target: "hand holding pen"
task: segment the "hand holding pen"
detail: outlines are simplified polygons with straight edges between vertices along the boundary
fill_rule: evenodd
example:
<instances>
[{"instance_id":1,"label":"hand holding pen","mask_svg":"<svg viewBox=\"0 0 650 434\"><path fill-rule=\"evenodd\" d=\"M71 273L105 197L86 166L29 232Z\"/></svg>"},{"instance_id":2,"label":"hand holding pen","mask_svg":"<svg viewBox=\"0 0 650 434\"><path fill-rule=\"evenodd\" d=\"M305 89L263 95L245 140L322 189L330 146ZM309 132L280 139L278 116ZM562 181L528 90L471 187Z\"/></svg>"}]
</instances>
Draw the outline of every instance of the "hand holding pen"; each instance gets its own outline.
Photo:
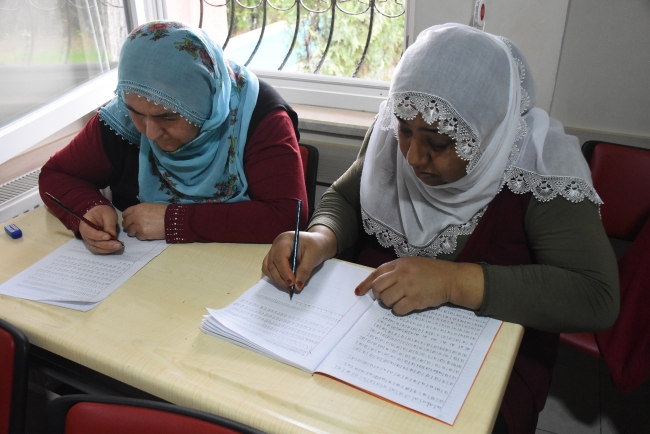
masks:
<instances>
[{"instance_id":1,"label":"hand holding pen","mask_svg":"<svg viewBox=\"0 0 650 434\"><path fill-rule=\"evenodd\" d=\"M295 291L301 291L312 274L313 270L325 261L335 256L337 252L337 239L335 233L328 227L317 223L307 231L299 233L299 243L295 246L295 231L287 231L277 236L262 263L262 273L280 286L286 288L295 285ZM295 271L292 270L293 262L293 257L297 257ZM293 255L294 247L295 247L298 255Z\"/></svg>"},{"instance_id":2,"label":"hand holding pen","mask_svg":"<svg viewBox=\"0 0 650 434\"><path fill-rule=\"evenodd\" d=\"M331 228L321 224L315 224L304 232L299 232L302 203L300 200L297 206L296 231L286 231L277 236L262 263L262 273L281 287L289 289L291 300L295 289L299 292L303 289L313 270L325 261L335 256L338 248L336 235Z\"/></svg>"},{"instance_id":3,"label":"hand holding pen","mask_svg":"<svg viewBox=\"0 0 650 434\"><path fill-rule=\"evenodd\" d=\"M54 202L59 207L80 220L79 231L82 237L87 243L90 250L96 253L112 253L124 247L124 244L116 238L115 229L117 222L117 214L112 207L105 205L100 205L93 208L83 216L75 212L66 205L46 191L45 196Z\"/></svg>"}]
</instances>

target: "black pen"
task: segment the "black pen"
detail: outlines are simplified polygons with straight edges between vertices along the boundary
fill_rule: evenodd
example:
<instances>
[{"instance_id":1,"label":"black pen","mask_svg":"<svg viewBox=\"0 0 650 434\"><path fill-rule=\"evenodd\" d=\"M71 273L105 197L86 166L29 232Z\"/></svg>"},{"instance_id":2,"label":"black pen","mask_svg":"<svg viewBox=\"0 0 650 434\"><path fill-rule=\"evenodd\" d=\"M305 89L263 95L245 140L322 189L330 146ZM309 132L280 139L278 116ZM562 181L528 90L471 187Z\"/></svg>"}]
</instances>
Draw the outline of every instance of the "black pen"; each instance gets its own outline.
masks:
<instances>
[{"instance_id":1,"label":"black pen","mask_svg":"<svg viewBox=\"0 0 650 434\"><path fill-rule=\"evenodd\" d=\"M301 209L302 201L298 199L297 204L297 210L296 227L295 231L294 240L293 251L291 260L292 264L292 271L295 277L297 263L297 259L299 239L299 232ZM294 284L290 286L290 299L291 301L294 293L295 285L295 281Z\"/></svg>"}]
</instances>

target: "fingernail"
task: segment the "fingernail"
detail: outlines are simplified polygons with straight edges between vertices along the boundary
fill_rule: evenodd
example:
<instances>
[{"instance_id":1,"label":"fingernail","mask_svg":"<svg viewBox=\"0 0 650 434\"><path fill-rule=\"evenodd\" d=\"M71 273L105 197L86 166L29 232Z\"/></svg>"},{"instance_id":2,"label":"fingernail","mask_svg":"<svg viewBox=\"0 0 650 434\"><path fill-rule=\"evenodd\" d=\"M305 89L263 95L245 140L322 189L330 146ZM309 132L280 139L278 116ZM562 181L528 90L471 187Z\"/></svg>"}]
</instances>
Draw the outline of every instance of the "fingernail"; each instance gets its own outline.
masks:
<instances>
[{"instance_id":1,"label":"fingernail","mask_svg":"<svg viewBox=\"0 0 650 434\"><path fill-rule=\"evenodd\" d=\"M356 288L355 288L354 292L356 296L360 295L360 291L358 287Z\"/></svg>"},{"instance_id":2,"label":"fingernail","mask_svg":"<svg viewBox=\"0 0 650 434\"><path fill-rule=\"evenodd\" d=\"M304 284L302 281L298 281L296 284L296 286L298 289L302 289L302 288Z\"/></svg>"},{"instance_id":3,"label":"fingernail","mask_svg":"<svg viewBox=\"0 0 650 434\"><path fill-rule=\"evenodd\" d=\"M122 245L118 243L114 243L113 246L113 248L117 249L122 247Z\"/></svg>"},{"instance_id":4,"label":"fingernail","mask_svg":"<svg viewBox=\"0 0 650 434\"><path fill-rule=\"evenodd\" d=\"M292 284L292 283L291 279L287 279L286 281L287 285L291 286Z\"/></svg>"}]
</instances>

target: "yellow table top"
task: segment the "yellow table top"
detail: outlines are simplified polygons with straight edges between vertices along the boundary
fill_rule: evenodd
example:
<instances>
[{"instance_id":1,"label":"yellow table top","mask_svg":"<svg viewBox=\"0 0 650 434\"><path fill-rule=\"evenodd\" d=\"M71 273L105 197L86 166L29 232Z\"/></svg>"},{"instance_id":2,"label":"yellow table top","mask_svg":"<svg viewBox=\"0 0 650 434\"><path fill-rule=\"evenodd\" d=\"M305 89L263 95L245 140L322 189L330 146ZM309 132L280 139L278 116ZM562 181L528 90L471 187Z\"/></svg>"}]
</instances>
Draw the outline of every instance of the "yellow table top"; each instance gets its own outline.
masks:
<instances>
[{"instance_id":1,"label":"yellow table top","mask_svg":"<svg viewBox=\"0 0 650 434\"><path fill-rule=\"evenodd\" d=\"M504 323L453 426L400 407L325 376L309 374L200 332L199 327L206 308L224 308L261 278L261 262L269 245L197 244L171 245L91 311L83 312L0 295L0 317L20 328L35 345L173 403L223 416L268 432L287 433L310 432L370 432L487 433L491 432L523 332L522 326ZM4 224L15 223L23 230L23 237L16 241L5 235L0 237L0 283L4 282L68 241L73 235L52 215L43 206Z\"/></svg>"}]
</instances>

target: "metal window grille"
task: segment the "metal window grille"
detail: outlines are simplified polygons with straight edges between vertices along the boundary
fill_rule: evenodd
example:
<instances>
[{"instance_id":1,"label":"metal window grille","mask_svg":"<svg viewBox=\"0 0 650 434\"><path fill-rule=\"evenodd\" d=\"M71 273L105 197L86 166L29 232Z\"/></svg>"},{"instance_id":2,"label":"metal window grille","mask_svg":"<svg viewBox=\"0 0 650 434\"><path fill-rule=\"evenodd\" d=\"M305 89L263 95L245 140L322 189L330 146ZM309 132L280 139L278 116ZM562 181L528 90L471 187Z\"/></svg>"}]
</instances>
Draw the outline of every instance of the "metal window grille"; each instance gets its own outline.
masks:
<instances>
[{"instance_id":1,"label":"metal window grille","mask_svg":"<svg viewBox=\"0 0 650 434\"><path fill-rule=\"evenodd\" d=\"M226 0L222 3L212 3L206 0L200 0L200 17L198 26L202 27L204 23L204 8L212 7L219 8L226 7L228 11L228 34L222 46L225 51L231 38L235 36L236 11L246 11L255 12L257 16L261 16L261 31L255 47L244 65L248 66L257 53L264 38L268 22L267 17L273 10L289 14L295 14L295 23L292 37L283 61L277 69L282 71L294 52L305 21L302 17L308 15L307 19L328 21L328 25L324 26L328 31L327 40L319 61L312 72L318 74L331 51L333 42L333 37L337 29L337 24L341 19L342 15L367 17L367 32L362 53L358 59L352 77L356 77L365 61L372 42L373 29L379 15L389 19L396 19L405 15L404 0L295 0L287 6L281 6L270 0L258 0L254 5L247 5L241 0ZM402 41L395 41L401 49Z\"/></svg>"}]
</instances>

